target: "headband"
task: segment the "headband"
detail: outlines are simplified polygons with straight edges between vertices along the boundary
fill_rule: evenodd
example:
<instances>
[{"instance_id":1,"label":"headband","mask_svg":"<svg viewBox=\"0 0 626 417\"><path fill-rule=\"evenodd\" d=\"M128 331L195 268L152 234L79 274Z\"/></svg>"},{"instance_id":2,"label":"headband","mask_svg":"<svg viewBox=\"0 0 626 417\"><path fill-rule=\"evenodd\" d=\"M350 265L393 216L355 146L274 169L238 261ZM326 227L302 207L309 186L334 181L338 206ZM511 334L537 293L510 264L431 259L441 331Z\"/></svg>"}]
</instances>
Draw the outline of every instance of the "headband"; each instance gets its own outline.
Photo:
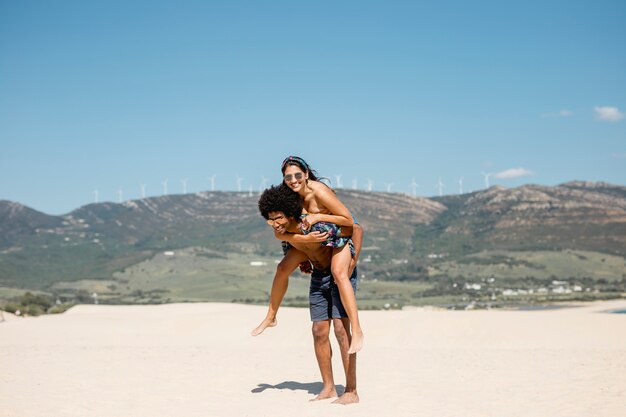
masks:
<instances>
[{"instance_id":1,"label":"headband","mask_svg":"<svg viewBox=\"0 0 626 417\"><path fill-rule=\"evenodd\" d=\"M285 166L289 163L291 162L296 163L300 165L304 168L305 171L310 171L310 169L307 163L301 158L297 156L290 156L286 158L285 158L283 162L282 161L281 171L284 170Z\"/></svg>"}]
</instances>

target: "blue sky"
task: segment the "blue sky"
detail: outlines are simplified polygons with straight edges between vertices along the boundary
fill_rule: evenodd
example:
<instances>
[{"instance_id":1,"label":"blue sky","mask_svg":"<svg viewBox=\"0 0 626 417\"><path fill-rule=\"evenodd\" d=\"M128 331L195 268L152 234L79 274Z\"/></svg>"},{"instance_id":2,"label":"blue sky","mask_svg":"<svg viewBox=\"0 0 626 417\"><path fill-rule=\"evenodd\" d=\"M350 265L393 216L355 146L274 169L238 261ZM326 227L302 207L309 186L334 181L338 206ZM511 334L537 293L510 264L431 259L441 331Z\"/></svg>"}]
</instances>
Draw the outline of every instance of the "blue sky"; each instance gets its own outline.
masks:
<instances>
[{"instance_id":1,"label":"blue sky","mask_svg":"<svg viewBox=\"0 0 626 417\"><path fill-rule=\"evenodd\" d=\"M304 1L21 1L0 1L0 199L16 201L49 214L62 214L94 201L114 201L141 198L144 183L146 196L162 195L166 178L168 193L187 192L208 191L212 175L216 190L238 190L237 176L244 191L280 181L280 163L287 154L301 155L336 187L339 174L343 188L372 186L372 190L410 193L414 177L418 196L435 196L440 178L444 194L458 193L462 176L464 192L485 188L483 172L490 174L489 183L512 187L528 183L554 185L573 180L605 181L626 186L626 1L435 1Z\"/></svg>"}]
</instances>

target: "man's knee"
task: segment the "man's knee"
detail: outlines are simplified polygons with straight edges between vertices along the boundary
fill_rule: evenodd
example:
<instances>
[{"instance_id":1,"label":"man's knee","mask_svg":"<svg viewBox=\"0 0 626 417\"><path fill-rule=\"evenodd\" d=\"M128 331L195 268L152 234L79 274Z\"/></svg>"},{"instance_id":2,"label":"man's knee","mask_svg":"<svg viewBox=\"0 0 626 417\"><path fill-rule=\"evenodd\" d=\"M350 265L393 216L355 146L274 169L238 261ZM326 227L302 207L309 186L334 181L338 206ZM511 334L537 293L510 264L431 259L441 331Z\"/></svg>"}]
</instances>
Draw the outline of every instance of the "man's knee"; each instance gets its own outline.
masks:
<instances>
[{"instance_id":1,"label":"man's knee","mask_svg":"<svg viewBox=\"0 0 626 417\"><path fill-rule=\"evenodd\" d=\"M315 340L321 340L328 339L330 330L330 325L329 321L317 321L313 322L312 329L312 333Z\"/></svg>"},{"instance_id":2,"label":"man's knee","mask_svg":"<svg viewBox=\"0 0 626 417\"><path fill-rule=\"evenodd\" d=\"M335 336L339 343L346 339L346 341L349 337L349 322L344 319L333 319L333 327Z\"/></svg>"},{"instance_id":3,"label":"man's knee","mask_svg":"<svg viewBox=\"0 0 626 417\"><path fill-rule=\"evenodd\" d=\"M283 260L276 266L277 274L282 275L289 275L293 270L293 268L284 260Z\"/></svg>"}]
</instances>

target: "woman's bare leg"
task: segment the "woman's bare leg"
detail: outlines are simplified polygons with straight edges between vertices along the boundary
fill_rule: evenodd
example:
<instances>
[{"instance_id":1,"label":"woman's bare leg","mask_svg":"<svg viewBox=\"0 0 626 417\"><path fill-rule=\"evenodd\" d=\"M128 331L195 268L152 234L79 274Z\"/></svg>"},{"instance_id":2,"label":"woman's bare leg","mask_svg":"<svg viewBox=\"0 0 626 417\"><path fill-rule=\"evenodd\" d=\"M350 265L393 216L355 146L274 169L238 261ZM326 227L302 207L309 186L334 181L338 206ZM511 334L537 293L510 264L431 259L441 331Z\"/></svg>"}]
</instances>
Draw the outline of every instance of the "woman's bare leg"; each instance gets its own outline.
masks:
<instances>
[{"instance_id":1,"label":"woman's bare leg","mask_svg":"<svg viewBox=\"0 0 626 417\"><path fill-rule=\"evenodd\" d=\"M332 258L331 271L337 285L342 303L350 321L352 332L352 339L348 353L352 354L360 351L363 345L364 336L360 325L355 294L348 273L352 257L348 245L345 245L340 248L334 248Z\"/></svg>"}]
</instances>

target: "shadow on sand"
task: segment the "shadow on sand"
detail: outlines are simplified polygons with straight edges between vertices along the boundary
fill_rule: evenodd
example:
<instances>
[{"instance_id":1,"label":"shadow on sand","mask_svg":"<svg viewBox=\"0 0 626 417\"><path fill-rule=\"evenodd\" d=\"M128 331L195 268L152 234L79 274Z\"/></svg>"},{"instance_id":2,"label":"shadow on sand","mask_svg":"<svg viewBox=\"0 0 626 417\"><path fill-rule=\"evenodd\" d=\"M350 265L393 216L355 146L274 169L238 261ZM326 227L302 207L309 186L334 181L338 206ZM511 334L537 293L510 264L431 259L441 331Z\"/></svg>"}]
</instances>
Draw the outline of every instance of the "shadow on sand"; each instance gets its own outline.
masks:
<instances>
[{"instance_id":1,"label":"shadow on sand","mask_svg":"<svg viewBox=\"0 0 626 417\"><path fill-rule=\"evenodd\" d=\"M287 389L296 391L297 390L306 391L310 394L314 394L315 395L320 393L323 387L323 382L318 382L304 383L293 381L287 381L274 385L264 383L260 383L257 387L251 390L252 393L260 393L268 389ZM340 385L336 385L337 391L342 392L344 389L344 387Z\"/></svg>"}]
</instances>

